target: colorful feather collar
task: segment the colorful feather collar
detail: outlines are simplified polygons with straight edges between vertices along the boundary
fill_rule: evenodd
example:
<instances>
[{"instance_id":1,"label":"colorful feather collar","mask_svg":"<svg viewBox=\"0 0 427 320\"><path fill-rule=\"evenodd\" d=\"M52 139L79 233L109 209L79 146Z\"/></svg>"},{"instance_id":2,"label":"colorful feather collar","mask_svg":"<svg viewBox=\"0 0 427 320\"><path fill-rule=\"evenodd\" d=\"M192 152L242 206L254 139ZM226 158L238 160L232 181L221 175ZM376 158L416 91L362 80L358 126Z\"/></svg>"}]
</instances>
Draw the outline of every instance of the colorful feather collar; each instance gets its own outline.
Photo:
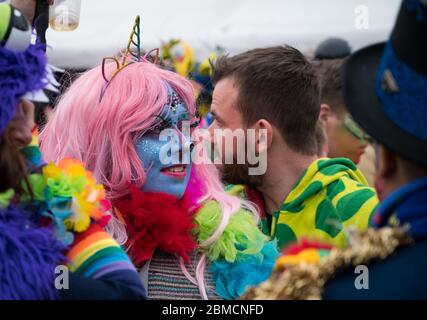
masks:
<instances>
[{"instance_id":1,"label":"colorful feather collar","mask_svg":"<svg viewBox=\"0 0 427 320\"><path fill-rule=\"evenodd\" d=\"M144 193L134 186L130 186L130 195L114 202L114 206L122 216L129 234L129 239L127 245L131 258L138 267L142 267L144 263L151 259L156 248L171 254L175 254L187 261L191 252L196 249L206 254L210 262L210 267L216 287L217 294L226 299L235 299L244 293L248 287L260 283L268 278L273 268L275 260L278 255L276 244L261 232L252 214L245 210L241 210L232 215L226 228L218 240L206 247L199 246L211 236L218 227L222 216L222 211L219 204L215 200L208 201L201 206L191 208L188 193L180 200L168 195Z\"/></svg>"},{"instance_id":2,"label":"colorful feather collar","mask_svg":"<svg viewBox=\"0 0 427 320\"><path fill-rule=\"evenodd\" d=\"M102 226L106 225L111 217L109 213L110 205L108 201L105 197L105 191L102 185L96 184L92 174L85 169L80 161L65 158L57 165L51 163L38 168L38 172L32 174L27 177L31 187L31 193L23 182L24 193L20 194L15 194L12 189L0 196L0 206L6 207L11 202L33 213L33 220L38 222L46 220L49 223L53 223L55 228L56 236L66 246L73 244L75 232L82 232L89 228L91 220L96 221Z\"/></svg>"}]
</instances>

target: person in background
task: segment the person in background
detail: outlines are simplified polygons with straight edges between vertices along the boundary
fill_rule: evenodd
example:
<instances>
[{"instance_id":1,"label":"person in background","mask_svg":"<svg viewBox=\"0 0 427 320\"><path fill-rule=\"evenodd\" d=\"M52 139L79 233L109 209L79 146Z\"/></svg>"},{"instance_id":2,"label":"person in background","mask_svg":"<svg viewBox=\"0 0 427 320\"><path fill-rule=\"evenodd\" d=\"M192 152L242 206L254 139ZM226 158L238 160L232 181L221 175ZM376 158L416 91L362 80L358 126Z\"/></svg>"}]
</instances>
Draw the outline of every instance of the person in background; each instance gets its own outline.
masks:
<instances>
[{"instance_id":1,"label":"person in background","mask_svg":"<svg viewBox=\"0 0 427 320\"><path fill-rule=\"evenodd\" d=\"M388 42L373 45L355 52L345 66L344 79L344 96L349 110L353 117L376 142L377 172L382 181L384 199L373 220L373 227L379 229L387 227L403 229L410 240L410 245L398 246L388 259L369 265L369 290L355 290L353 276L345 272L326 287L324 297L328 299L427 299L427 277L425 271L427 267L427 161L427 136L425 128L427 124L427 48L427 6L425 2L417 0L406 0L402 2L398 17Z\"/></svg>"},{"instance_id":2,"label":"person in background","mask_svg":"<svg viewBox=\"0 0 427 320\"><path fill-rule=\"evenodd\" d=\"M314 60L320 60L341 59L348 57L351 53L351 48L348 42L345 39L333 37L323 40L317 47L314 54Z\"/></svg>"},{"instance_id":3,"label":"person in background","mask_svg":"<svg viewBox=\"0 0 427 320\"><path fill-rule=\"evenodd\" d=\"M40 12L37 8L37 0L11 0L10 3L24 15L36 31L40 39L45 39L45 33L48 26L46 21L41 21L47 18L48 12ZM60 93L59 90L53 89L53 91L51 86L51 90L45 89L46 98L41 101L34 101L35 109L35 115L36 123L40 129L45 125L53 111L52 105ZM51 72L51 78L52 84L55 88L60 86L60 85L55 78L66 71L62 70L51 65L48 66ZM45 2L49 6L54 4L54 0L40 0ZM44 16L40 19L40 15Z\"/></svg>"},{"instance_id":4,"label":"person in background","mask_svg":"<svg viewBox=\"0 0 427 320\"><path fill-rule=\"evenodd\" d=\"M342 96L342 79L341 74L342 72L343 60L323 60L313 63L319 75L320 80L321 96L320 119L322 121L327 137L328 153L328 157L333 158L344 157L350 159L357 165L360 161L361 157L364 153L368 143L367 135L363 131L353 120L348 112Z\"/></svg>"},{"instance_id":5,"label":"person in background","mask_svg":"<svg viewBox=\"0 0 427 320\"><path fill-rule=\"evenodd\" d=\"M329 38L319 44L315 52L313 63L318 71L321 84L321 95L322 105L320 115L320 124L324 129L327 143L324 145L323 152L329 157L347 157L355 163L365 176L370 186L374 186L375 170L375 153L373 147L364 137L367 137L354 122L349 115L342 97L342 82L341 69L346 57L351 54L351 48L346 40L339 38Z\"/></svg>"}]
</instances>

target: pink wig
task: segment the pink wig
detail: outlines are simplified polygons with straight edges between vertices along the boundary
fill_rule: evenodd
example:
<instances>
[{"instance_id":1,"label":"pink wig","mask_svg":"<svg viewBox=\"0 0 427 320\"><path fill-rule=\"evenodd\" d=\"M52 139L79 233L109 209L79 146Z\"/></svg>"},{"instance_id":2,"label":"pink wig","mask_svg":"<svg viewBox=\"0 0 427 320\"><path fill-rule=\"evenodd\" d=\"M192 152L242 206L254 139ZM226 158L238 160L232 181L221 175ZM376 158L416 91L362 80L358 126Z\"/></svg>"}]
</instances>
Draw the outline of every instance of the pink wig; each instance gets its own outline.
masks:
<instances>
[{"instance_id":1,"label":"pink wig","mask_svg":"<svg viewBox=\"0 0 427 320\"><path fill-rule=\"evenodd\" d=\"M71 157L81 160L88 170L92 171L96 179L106 187L108 196L112 200L128 194L128 183L130 182L138 186L143 186L145 179L144 169L135 149L135 143L157 121L155 116L161 113L163 106L167 103L168 95L165 83L169 84L180 96L188 106L190 114L195 114L195 102L193 88L189 81L175 73L161 69L155 65L147 62L131 64L118 73L110 83L100 101L101 92L105 85L105 81L101 75L101 67L99 66L81 75L63 96L57 106L53 116L41 134L41 148L45 160L57 162L66 157ZM201 247L210 245L218 239L227 225L230 216L243 207L251 211L258 220L257 210L254 205L226 193L220 180L217 170L213 164L203 161L193 165L192 175L196 175L197 179L190 179L190 184L196 182L202 185L203 194L197 193L196 205L214 198L220 204L223 212L222 220L218 228L210 238L200 245ZM196 279L191 278L182 263L184 274L193 282L197 283L203 297L207 298L204 282L205 256L203 255L196 269ZM106 64L106 73L111 74L115 69L115 64ZM200 188L189 185L187 192ZM206 157L206 151L197 156Z\"/></svg>"}]
</instances>

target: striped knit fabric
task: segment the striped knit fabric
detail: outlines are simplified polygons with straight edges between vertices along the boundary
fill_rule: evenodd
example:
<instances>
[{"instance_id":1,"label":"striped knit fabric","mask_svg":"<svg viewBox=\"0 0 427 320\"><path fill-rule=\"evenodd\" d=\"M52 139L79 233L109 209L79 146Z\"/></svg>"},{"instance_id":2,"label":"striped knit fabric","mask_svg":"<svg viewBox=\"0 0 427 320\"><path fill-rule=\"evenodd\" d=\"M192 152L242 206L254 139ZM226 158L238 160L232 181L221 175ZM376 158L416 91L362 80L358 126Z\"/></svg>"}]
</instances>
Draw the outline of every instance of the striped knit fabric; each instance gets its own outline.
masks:
<instances>
[{"instance_id":1,"label":"striped knit fabric","mask_svg":"<svg viewBox=\"0 0 427 320\"><path fill-rule=\"evenodd\" d=\"M156 251L150 263L148 271L148 299L173 300L200 300L201 296L198 287L188 280L183 273L178 260L175 256L158 251ZM208 271L208 265L205 272L205 281L209 300L218 300L221 298L216 295L212 278L212 274ZM200 258L200 254L194 252L190 258L191 263L186 265L188 272L195 278L195 269Z\"/></svg>"},{"instance_id":2,"label":"striped knit fabric","mask_svg":"<svg viewBox=\"0 0 427 320\"><path fill-rule=\"evenodd\" d=\"M96 279L117 271L126 270L136 272L135 268L126 254L122 249L100 225L93 223L87 230L81 233L75 233L75 241L66 256L70 262L69 266L71 271L83 276Z\"/></svg>"}]
</instances>

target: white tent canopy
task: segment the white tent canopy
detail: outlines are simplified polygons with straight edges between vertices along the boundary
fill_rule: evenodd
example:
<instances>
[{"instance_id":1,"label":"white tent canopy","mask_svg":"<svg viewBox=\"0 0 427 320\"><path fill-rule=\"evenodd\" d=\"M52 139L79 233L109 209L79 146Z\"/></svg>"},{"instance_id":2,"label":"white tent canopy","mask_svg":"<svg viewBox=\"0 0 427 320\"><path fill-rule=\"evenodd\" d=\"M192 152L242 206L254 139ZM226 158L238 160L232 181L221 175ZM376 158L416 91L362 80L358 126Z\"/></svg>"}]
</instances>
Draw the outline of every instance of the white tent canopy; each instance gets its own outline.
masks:
<instances>
[{"instance_id":1,"label":"white tent canopy","mask_svg":"<svg viewBox=\"0 0 427 320\"><path fill-rule=\"evenodd\" d=\"M85 68L99 64L103 56L110 56L125 47L135 16L140 13L143 45L144 50L159 47L161 41L167 41L173 37L180 38L190 43L197 57L203 58L218 45L228 52L235 53L256 47L282 44L286 43L294 46L306 53L312 52L319 42L330 37L341 37L348 40L353 49L357 49L368 44L384 40L389 36L401 0L312 0L182 0L178 1L108 0L82 0L80 24L77 30L70 32L47 31L47 40L50 47L48 53L52 64L62 67Z\"/></svg>"}]
</instances>

